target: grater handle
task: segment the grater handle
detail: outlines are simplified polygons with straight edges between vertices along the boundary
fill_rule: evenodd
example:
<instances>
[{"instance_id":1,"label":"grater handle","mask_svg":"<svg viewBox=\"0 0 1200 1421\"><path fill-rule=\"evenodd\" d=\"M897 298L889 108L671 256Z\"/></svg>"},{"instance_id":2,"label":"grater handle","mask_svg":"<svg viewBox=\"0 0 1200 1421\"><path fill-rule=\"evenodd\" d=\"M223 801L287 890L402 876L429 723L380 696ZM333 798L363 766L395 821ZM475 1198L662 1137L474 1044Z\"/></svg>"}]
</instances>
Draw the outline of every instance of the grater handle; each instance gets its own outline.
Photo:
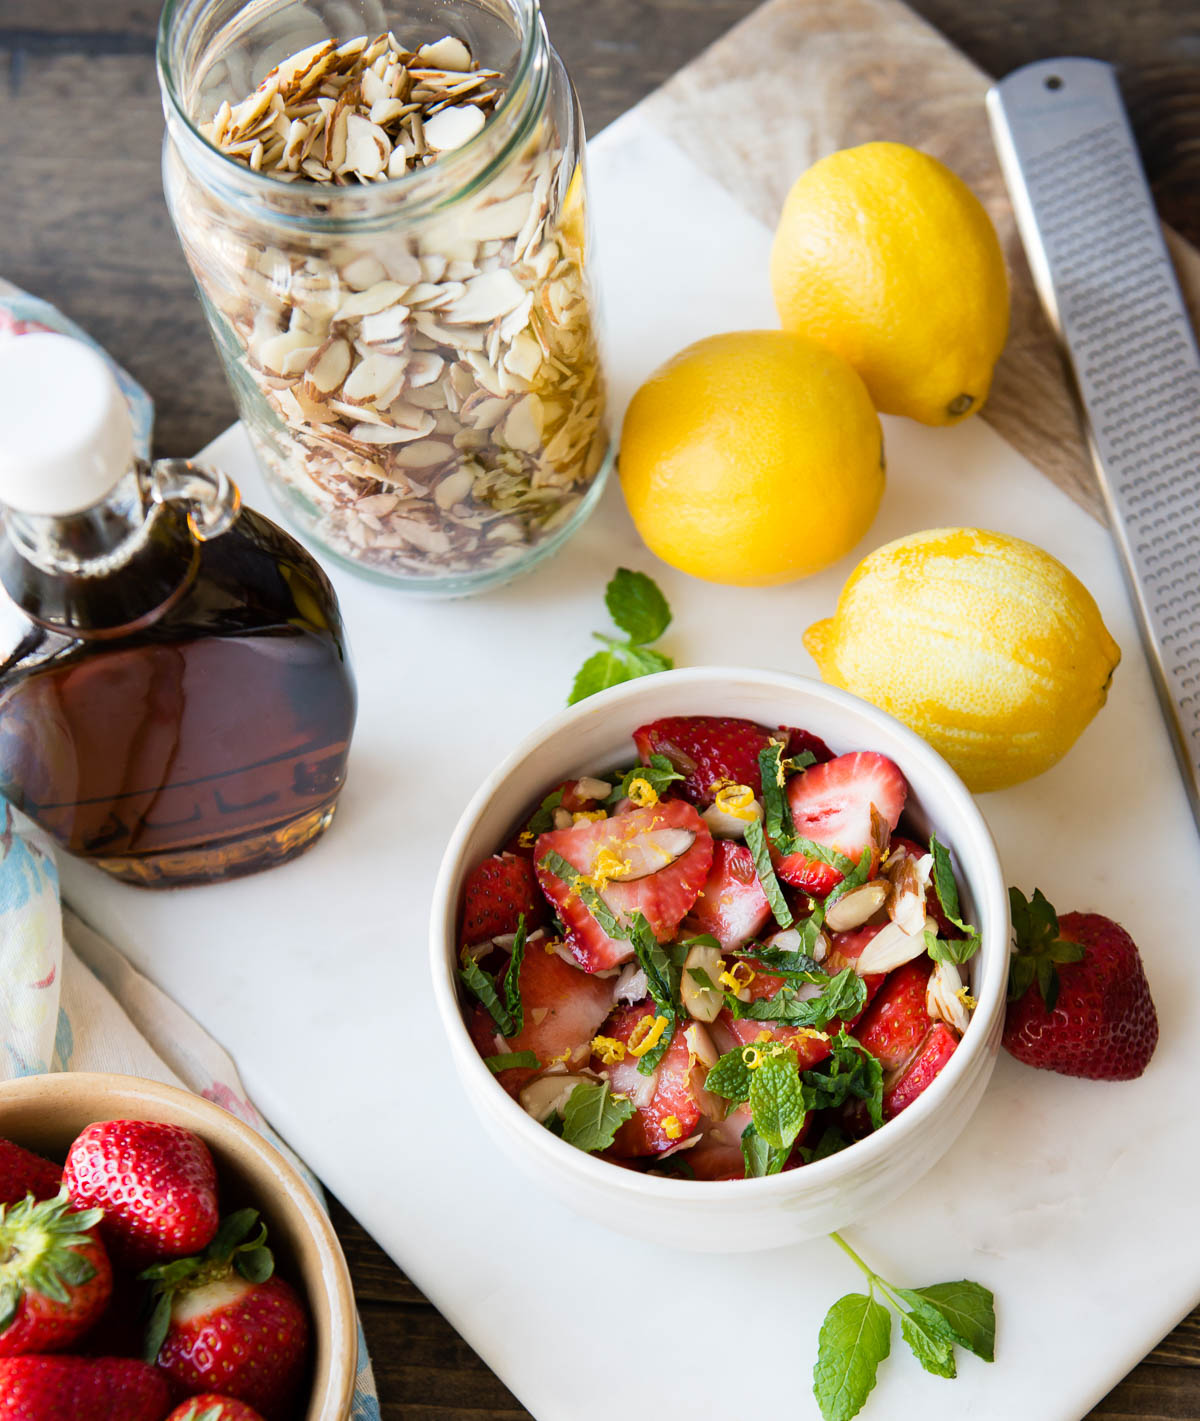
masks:
<instances>
[{"instance_id":1,"label":"grater handle","mask_svg":"<svg viewBox=\"0 0 1200 1421\"><path fill-rule=\"evenodd\" d=\"M1196 821L1200 828L1200 357L1111 65L1085 58L1059 58L1029 64L991 87L986 100L995 143L1038 294L1070 364L1092 455L1157 690Z\"/></svg>"}]
</instances>

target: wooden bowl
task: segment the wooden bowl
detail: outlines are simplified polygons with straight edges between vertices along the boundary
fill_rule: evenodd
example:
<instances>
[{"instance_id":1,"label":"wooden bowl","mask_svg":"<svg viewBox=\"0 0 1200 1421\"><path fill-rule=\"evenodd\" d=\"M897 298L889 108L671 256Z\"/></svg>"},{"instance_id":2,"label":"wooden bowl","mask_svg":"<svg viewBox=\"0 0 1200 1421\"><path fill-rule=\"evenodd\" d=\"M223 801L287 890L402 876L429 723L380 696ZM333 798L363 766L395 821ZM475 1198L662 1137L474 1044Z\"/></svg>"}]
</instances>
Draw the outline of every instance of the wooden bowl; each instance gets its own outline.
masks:
<instances>
[{"instance_id":1,"label":"wooden bowl","mask_svg":"<svg viewBox=\"0 0 1200 1421\"><path fill-rule=\"evenodd\" d=\"M307 1184L289 1162L255 1130L208 1100L177 1088L133 1076L66 1072L20 1078L0 1085L0 1136L61 1161L78 1134L93 1121L132 1119L179 1124L197 1133L211 1149L219 1173L222 1214L229 1212L229 1203L259 1207L269 1226L269 1242L279 1258L282 1273L305 1292L313 1327L312 1394L303 1421L349 1421L357 1362L357 1325L353 1293L347 1265L329 1219Z\"/></svg>"}]
</instances>

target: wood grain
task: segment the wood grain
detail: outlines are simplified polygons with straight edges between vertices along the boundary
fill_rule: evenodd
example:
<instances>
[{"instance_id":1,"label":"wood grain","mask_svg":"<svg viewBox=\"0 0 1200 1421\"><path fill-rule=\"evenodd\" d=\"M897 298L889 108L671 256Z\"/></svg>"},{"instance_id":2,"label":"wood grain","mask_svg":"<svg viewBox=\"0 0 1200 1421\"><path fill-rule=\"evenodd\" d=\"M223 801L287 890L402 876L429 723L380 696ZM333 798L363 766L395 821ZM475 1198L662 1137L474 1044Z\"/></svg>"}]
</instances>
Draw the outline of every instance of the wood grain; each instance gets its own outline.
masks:
<instances>
[{"instance_id":1,"label":"wood grain","mask_svg":"<svg viewBox=\"0 0 1200 1421\"><path fill-rule=\"evenodd\" d=\"M1102 522L1104 510L1056 343L1035 292L990 137L984 107L988 76L896 0L771 0L645 101L645 112L706 170L767 224L773 226L793 178L826 152L883 137L932 152L965 179L986 205L1000 234L1012 279L1012 328L983 417L1012 445ZM1172 232L1170 248L1195 321L1200 315L1200 254ZM721 143L714 144L705 116L721 113Z\"/></svg>"},{"instance_id":2,"label":"wood grain","mask_svg":"<svg viewBox=\"0 0 1200 1421\"><path fill-rule=\"evenodd\" d=\"M1115 62L1162 216L1200 245L1200 14L1194 0L1107 0L1103 7L1060 0L914 0L914 8L963 52L948 56L942 39L888 0L777 0L763 17L776 39L767 43L746 26L708 52L699 69L677 79L662 102L675 105L675 137L694 153L708 145L707 161L769 223L818 130L827 146L882 134L934 146L925 125L943 116L953 127L940 152L997 200L994 174L988 182L978 106L985 74L1000 75L1034 59L1083 52ZM152 55L160 0L0 0L1 274L55 302L106 344L142 380L157 401L159 452L188 453L215 436L234 413L162 200L157 164L162 126ZM384 1421L513 1421L529 1414L349 1215L335 1206L335 1220L349 1259L379 1382ZM542 0L551 33L575 79L591 133L647 95L753 9L756 0ZM1200 1309L1171 1333L1090 1415L1093 1421L1162 1421L1200 1417ZM765 173L756 153L763 131L743 122L737 147L728 146L725 126L740 116L726 101L740 96L779 125L799 125ZM836 138L832 121L811 122L809 84L834 104L852 138ZM731 91L723 71L759 65L753 84ZM1055 437L1067 414L1059 414L1020 447ZM814 39L796 20L802 14L820 22ZM951 100L933 93L948 73ZM782 33L795 48L771 52ZM1043 364L1047 379L1061 380L1052 364ZM836 77L849 71L844 95Z\"/></svg>"}]
</instances>

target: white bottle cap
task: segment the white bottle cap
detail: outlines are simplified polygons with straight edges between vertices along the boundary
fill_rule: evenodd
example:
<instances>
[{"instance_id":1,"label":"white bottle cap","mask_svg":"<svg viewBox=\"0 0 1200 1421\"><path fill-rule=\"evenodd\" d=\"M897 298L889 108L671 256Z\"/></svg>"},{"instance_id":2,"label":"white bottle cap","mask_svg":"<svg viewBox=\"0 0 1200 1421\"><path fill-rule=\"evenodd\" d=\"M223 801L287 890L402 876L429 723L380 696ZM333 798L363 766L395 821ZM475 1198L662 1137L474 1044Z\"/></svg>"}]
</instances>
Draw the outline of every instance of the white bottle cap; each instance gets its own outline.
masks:
<instances>
[{"instance_id":1,"label":"white bottle cap","mask_svg":"<svg viewBox=\"0 0 1200 1421\"><path fill-rule=\"evenodd\" d=\"M80 512L105 498L132 465L134 455L131 419L125 399L105 359L90 346L59 333L34 333L0 341L0 503L25 514L59 516Z\"/></svg>"}]
</instances>

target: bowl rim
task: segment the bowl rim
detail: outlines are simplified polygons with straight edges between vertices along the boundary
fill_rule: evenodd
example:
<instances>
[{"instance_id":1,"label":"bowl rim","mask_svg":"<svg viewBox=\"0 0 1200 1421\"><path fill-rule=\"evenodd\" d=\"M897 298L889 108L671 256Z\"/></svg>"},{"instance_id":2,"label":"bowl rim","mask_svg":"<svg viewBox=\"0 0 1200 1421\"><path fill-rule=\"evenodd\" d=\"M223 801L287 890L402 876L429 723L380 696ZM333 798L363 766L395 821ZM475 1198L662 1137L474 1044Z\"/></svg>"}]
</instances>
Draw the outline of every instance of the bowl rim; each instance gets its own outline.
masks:
<instances>
[{"instance_id":1,"label":"bowl rim","mask_svg":"<svg viewBox=\"0 0 1200 1421\"><path fill-rule=\"evenodd\" d=\"M685 1206L734 1200L761 1205L832 1187L870 1167L924 1123L954 1091L996 1032L1005 1006L1010 926L1007 891L994 839L970 791L945 759L927 742L890 714L850 693L804 675L743 667L703 666L661 672L608 689L554 714L523 738L484 779L460 815L439 865L430 914L430 961L435 1001L457 1066L472 1092L486 1086L515 1137L558 1168L573 1171L584 1180L634 1198ZM788 695L799 695L877 723L903 746L902 771L918 762L937 783L948 811L977 844L985 871L971 881L985 947L980 950L982 970L970 1030L934 1082L899 1115L841 1152L793 1171L751 1179L700 1181L664 1178L627 1169L572 1147L537 1122L498 1085L472 1043L460 1009L453 965L457 958L457 893L463 872L466 843L499 786L532 758L550 736L598 714L616 713L648 697L667 681L699 690L740 680Z\"/></svg>"},{"instance_id":2,"label":"bowl rim","mask_svg":"<svg viewBox=\"0 0 1200 1421\"><path fill-rule=\"evenodd\" d=\"M191 1090L141 1076L98 1072L48 1072L11 1079L0 1084L0 1121L4 1106L23 1101L49 1105L60 1099L68 1102L76 1094L119 1095L121 1114L95 1115L95 1119L139 1118L128 1112L139 1096L187 1117L181 1121L201 1135L207 1126L219 1151L230 1137L274 1173L273 1185L283 1188L316 1246L322 1292L319 1301L329 1323L329 1359L325 1379L315 1378L309 1410L319 1402L314 1421L347 1421L350 1415L357 1372L357 1310L349 1267L327 1211L297 1169L268 1138L222 1106ZM307 1290L311 1294L314 1285L300 1269ZM314 1314L317 1310L318 1299L307 1299Z\"/></svg>"}]
</instances>

